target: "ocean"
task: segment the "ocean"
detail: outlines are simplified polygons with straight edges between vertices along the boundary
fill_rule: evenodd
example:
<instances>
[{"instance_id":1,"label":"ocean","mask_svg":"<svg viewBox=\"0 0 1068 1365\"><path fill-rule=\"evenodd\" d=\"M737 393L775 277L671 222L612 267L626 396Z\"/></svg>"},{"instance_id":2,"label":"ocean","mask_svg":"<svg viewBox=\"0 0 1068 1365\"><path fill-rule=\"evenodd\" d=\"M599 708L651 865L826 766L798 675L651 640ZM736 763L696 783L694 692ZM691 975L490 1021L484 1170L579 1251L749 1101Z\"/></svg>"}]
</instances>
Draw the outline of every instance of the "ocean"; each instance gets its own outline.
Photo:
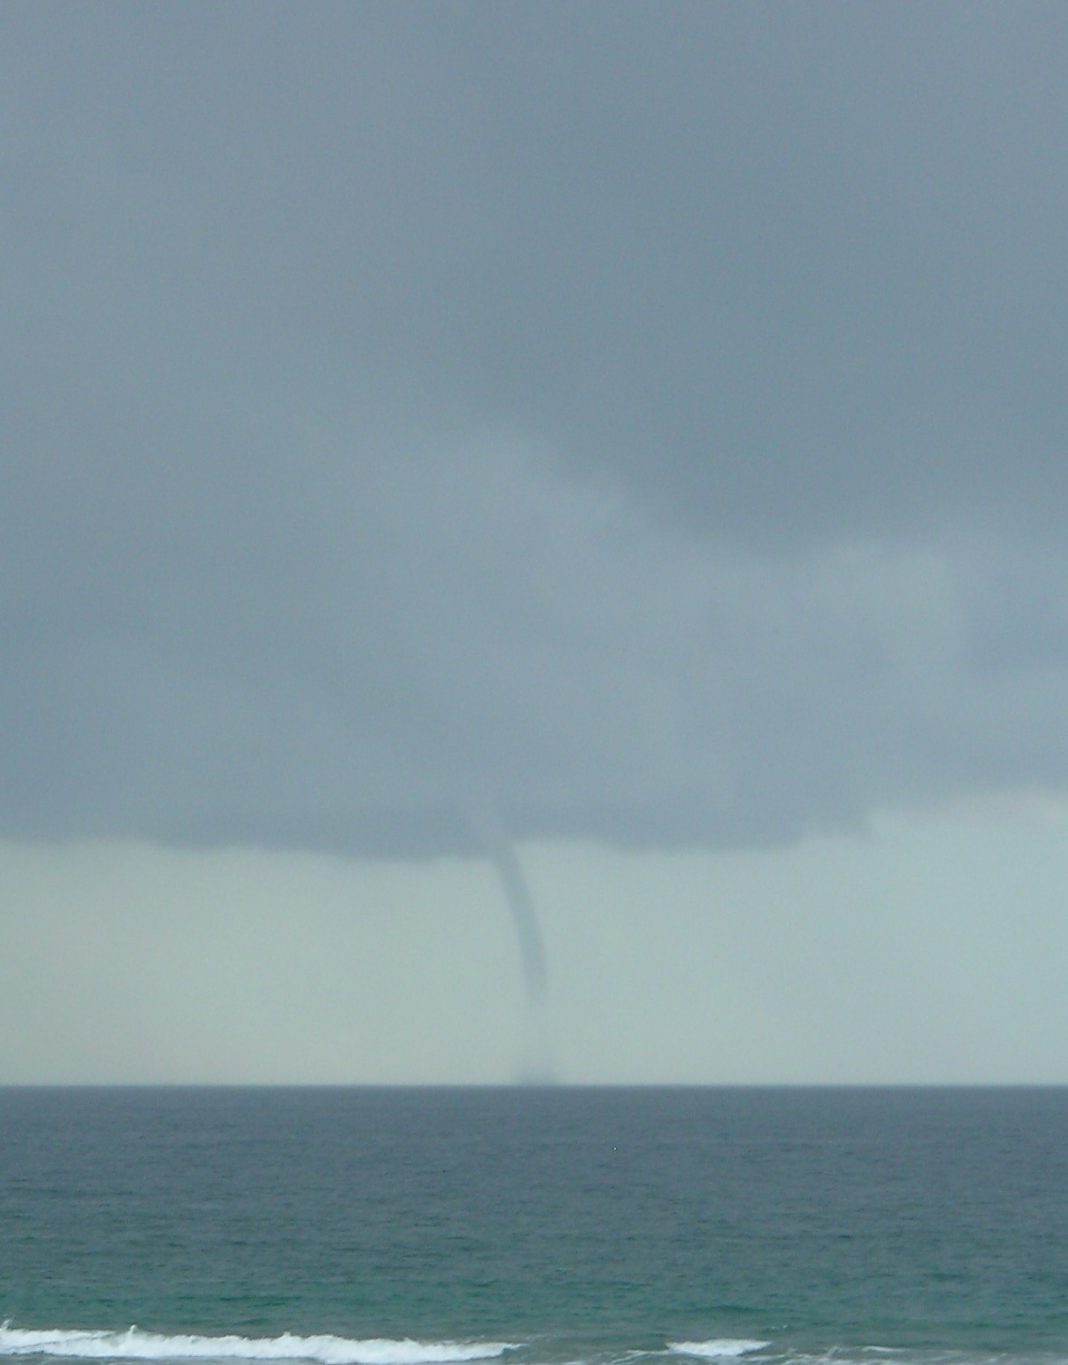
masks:
<instances>
[{"instance_id":1,"label":"ocean","mask_svg":"<svg viewBox=\"0 0 1068 1365\"><path fill-rule=\"evenodd\" d=\"M0 1360L318 1362L322 1365L418 1365L493 1359L509 1365L700 1365L710 1361L779 1365L832 1360L843 1365L1068 1361L1068 1091L1061 1089L224 1089L0 1089Z\"/></svg>"}]
</instances>

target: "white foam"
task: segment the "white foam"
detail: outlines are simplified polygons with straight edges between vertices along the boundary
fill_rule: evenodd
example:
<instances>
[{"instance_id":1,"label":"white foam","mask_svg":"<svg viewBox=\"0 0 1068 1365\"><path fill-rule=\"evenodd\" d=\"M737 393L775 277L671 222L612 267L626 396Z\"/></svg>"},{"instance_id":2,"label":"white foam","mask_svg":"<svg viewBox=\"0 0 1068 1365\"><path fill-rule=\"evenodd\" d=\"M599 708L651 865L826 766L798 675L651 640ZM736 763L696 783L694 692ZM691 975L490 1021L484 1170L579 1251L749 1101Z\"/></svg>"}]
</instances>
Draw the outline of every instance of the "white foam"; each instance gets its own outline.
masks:
<instances>
[{"instance_id":1,"label":"white foam","mask_svg":"<svg viewBox=\"0 0 1068 1365\"><path fill-rule=\"evenodd\" d=\"M771 1343L761 1340L739 1339L714 1339L701 1342L689 1341L668 1343L668 1349L674 1353L711 1359L734 1358L766 1347Z\"/></svg>"},{"instance_id":2,"label":"white foam","mask_svg":"<svg viewBox=\"0 0 1068 1365\"><path fill-rule=\"evenodd\" d=\"M287 1333L271 1338L249 1338L238 1336L165 1335L142 1331L132 1326L124 1332L14 1329L6 1322L0 1325L0 1356L42 1355L63 1358L183 1361L188 1360L308 1361L328 1365L438 1365L495 1358L516 1347L514 1343L484 1342L421 1342L410 1339L350 1339L333 1335L303 1336Z\"/></svg>"}]
</instances>

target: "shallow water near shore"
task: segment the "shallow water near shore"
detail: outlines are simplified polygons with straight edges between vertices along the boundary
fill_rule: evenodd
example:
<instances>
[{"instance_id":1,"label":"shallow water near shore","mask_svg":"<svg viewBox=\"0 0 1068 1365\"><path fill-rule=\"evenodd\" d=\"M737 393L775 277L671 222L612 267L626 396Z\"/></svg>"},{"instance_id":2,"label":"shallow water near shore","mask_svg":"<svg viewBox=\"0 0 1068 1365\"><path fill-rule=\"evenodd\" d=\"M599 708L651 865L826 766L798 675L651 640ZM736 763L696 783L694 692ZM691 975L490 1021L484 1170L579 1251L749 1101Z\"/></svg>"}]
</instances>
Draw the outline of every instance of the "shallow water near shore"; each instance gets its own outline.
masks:
<instances>
[{"instance_id":1,"label":"shallow water near shore","mask_svg":"<svg viewBox=\"0 0 1068 1365\"><path fill-rule=\"evenodd\" d=\"M0 1089L0 1360L292 1360L334 1365L416 1365L498 1359L525 1365L743 1359L757 1365L835 1361L991 1362L1068 1360L1068 1091L1061 1089Z\"/></svg>"}]
</instances>

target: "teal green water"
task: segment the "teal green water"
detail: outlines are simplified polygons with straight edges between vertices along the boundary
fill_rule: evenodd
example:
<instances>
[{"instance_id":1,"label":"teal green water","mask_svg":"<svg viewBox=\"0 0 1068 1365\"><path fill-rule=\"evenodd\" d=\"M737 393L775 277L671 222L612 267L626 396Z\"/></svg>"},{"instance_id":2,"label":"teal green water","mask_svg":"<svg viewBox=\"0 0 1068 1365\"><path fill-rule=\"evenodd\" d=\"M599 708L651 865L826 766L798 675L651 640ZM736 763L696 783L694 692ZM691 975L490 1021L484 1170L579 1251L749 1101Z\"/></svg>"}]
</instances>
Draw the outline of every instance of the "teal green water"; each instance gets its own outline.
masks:
<instances>
[{"instance_id":1,"label":"teal green water","mask_svg":"<svg viewBox=\"0 0 1068 1365\"><path fill-rule=\"evenodd\" d=\"M558 1090L2 1090L0 1101L0 1355L82 1359L294 1359L334 1365L431 1365L438 1361L502 1357L520 1364L662 1360L791 1361L830 1355L851 1361L1003 1358L1068 1360L1068 1091L1060 1090Z\"/></svg>"}]
</instances>

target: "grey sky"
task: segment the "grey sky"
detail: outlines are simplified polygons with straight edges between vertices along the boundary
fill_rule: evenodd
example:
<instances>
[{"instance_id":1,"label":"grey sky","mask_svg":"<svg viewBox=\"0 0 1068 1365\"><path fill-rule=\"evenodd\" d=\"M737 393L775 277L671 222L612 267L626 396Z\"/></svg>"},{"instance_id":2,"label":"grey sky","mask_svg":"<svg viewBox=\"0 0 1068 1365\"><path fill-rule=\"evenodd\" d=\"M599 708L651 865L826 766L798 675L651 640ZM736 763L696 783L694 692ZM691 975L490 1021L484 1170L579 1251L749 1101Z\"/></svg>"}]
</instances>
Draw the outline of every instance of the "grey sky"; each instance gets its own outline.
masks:
<instances>
[{"instance_id":1,"label":"grey sky","mask_svg":"<svg viewBox=\"0 0 1068 1365\"><path fill-rule=\"evenodd\" d=\"M9 3L0 20L3 426L0 832L12 840L148 840L185 849L226 845L421 859L478 848L469 810L491 809L518 840L580 839L633 851L786 849L807 837L861 834L880 813L1065 786L1068 775L1065 386L1068 13L1062 5L792 3L53 4Z\"/></svg>"},{"instance_id":2,"label":"grey sky","mask_svg":"<svg viewBox=\"0 0 1068 1365\"><path fill-rule=\"evenodd\" d=\"M862 821L876 807L961 789L1066 777L1068 721L1060 699L1068 639L1063 577L1065 12L1058 5L497 5L9 6L4 17L5 353L9 374L3 538L6 624L4 825L14 834L130 835L420 853L464 846L463 802L495 800L518 835L590 834L635 844L761 842Z\"/></svg>"}]
</instances>

